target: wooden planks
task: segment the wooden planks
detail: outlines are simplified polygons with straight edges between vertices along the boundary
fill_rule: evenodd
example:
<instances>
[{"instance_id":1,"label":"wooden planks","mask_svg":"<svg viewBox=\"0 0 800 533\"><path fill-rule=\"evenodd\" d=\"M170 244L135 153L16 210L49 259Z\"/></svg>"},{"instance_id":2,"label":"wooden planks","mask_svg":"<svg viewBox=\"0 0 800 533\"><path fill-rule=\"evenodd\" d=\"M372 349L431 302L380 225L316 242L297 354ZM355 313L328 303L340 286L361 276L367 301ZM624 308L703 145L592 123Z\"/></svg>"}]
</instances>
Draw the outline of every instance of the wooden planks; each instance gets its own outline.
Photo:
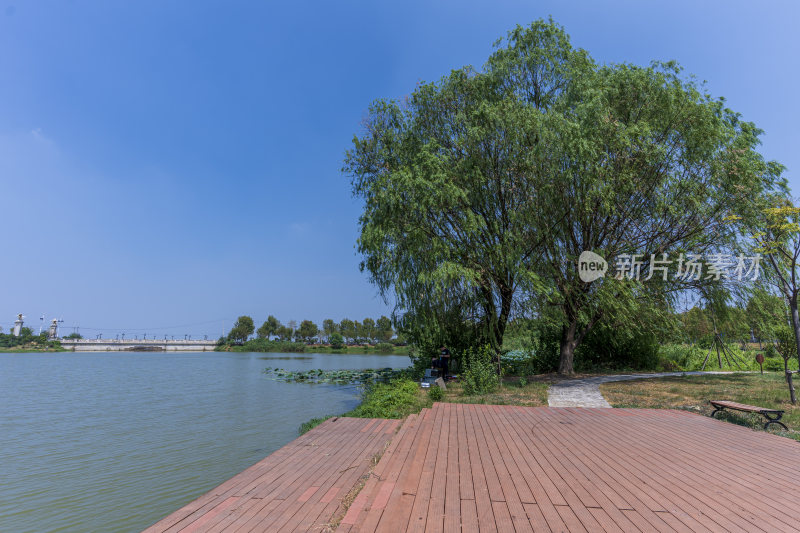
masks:
<instances>
[{"instance_id":1,"label":"wooden planks","mask_svg":"<svg viewBox=\"0 0 800 533\"><path fill-rule=\"evenodd\" d=\"M343 418L323 424L147 530L154 531L325 531L331 523L339 523L337 531L536 532L585 531L589 532L798 531L798 522L791 512L800 484L796 471L786 467L800 461L799 443L683 411L658 410L557 408L454 404L437 404L401 422ZM341 500L363 482L363 486L347 509ZM368 477L371 456L385 450Z\"/></svg>"},{"instance_id":2,"label":"wooden planks","mask_svg":"<svg viewBox=\"0 0 800 533\"><path fill-rule=\"evenodd\" d=\"M392 439L401 422L374 419L337 418L330 419L188 505L166 517L145 531L149 533L164 532L222 531L241 533L263 531L321 530L334 514L344 498L361 477L372 467L372 458L383 451Z\"/></svg>"},{"instance_id":3,"label":"wooden planks","mask_svg":"<svg viewBox=\"0 0 800 533\"><path fill-rule=\"evenodd\" d=\"M391 493L365 493L362 506L351 514L347 531L606 531L610 532L727 531L798 531L798 523L791 513L793 497L800 487L797 474L784 466L800 461L800 446L796 442L682 411L656 410L551 408L480 405L434 404L401 455L385 454L380 463L385 467L375 486L395 478Z\"/></svg>"}]
</instances>

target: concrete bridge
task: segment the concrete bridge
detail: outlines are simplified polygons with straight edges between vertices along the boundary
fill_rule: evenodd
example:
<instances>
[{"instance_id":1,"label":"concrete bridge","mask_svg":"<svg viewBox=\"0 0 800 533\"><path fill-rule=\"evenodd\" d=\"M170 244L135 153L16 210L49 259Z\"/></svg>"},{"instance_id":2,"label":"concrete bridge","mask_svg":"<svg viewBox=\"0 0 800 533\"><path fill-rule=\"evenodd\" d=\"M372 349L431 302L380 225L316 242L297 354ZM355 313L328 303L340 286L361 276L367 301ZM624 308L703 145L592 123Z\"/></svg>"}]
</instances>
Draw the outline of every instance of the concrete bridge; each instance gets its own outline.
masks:
<instances>
[{"instance_id":1,"label":"concrete bridge","mask_svg":"<svg viewBox=\"0 0 800 533\"><path fill-rule=\"evenodd\" d=\"M60 342L62 347L68 350L80 352L111 351L135 351L139 352L156 351L181 351L186 352L213 351L216 345L216 340L165 340L151 339L143 340L127 339L123 340L115 339L61 339Z\"/></svg>"}]
</instances>

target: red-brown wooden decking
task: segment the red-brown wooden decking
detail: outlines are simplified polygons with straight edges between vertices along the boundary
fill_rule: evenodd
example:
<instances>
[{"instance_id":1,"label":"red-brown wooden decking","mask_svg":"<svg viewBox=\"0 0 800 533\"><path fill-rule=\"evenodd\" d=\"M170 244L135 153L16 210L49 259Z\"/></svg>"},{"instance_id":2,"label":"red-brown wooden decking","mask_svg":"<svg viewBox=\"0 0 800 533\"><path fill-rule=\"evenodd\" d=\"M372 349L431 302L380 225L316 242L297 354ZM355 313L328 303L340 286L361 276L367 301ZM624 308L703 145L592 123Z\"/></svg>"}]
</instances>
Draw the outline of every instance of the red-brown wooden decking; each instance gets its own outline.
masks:
<instances>
[{"instance_id":1,"label":"red-brown wooden decking","mask_svg":"<svg viewBox=\"0 0 800 533\"><path fill-rule=\"evenodd\" d=\"M147 531L324 531L327 525L338 523L337 531L543 531L713 531L799 531L800 521L796 513L800 482L800 443L684 411L639 409L540 408L436 403L433 408L408 418L396 433L393 422L341 418L321 425L203 497L158 523ZM345 513L341 500L364 476L366 482ZM383 448L389 437L392 441L370 473L369 458Z\"/></svg>"}]
</instances>

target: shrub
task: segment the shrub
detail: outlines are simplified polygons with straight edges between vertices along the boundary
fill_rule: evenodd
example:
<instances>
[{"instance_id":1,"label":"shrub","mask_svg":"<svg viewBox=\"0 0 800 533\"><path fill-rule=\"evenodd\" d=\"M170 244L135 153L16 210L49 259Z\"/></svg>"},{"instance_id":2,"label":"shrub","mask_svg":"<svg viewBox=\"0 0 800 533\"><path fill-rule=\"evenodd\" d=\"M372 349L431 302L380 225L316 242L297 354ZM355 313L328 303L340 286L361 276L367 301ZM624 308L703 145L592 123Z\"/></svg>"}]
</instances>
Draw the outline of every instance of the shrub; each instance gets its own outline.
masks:
<instances>
[{"instance_id":1,"label":"shrub","mask_svg":"<svg viewBox=\"0 0 800 533\"><path fill-rule=\"evenodd\" d=\"M781 356L774 344L769 344L766 349L765 352L765 357L768 358L780 358Z\"/></svg>"},{"instance_id":2,"label":"shrub","mask_svg":"<svg viewBox=\"0 0 800 533\"><path fill-rule=\"evenodd\" d=\"M419 386L416 382L405 379L384 383L376 383L364 388L363 403L345 415L345 416L368 418L401 418L412 412L418 412L423 406L418 395Z\"/></svg>"},{"instance_id":3,"label":"shrub","mask_svg":"<svg viewBox=\"0 0 800 533\"><path fill-rule=\"evenodd\" d=\"M331 345L332 349L340 349L344 348L344 341L343 337L340 333L336 332L331 335L329 341Z\"/></svg>"},{"instance_id":4,"label":"shrub","mask_svg":"<svg viewBox=\"0 0 800 533\"><path fill-rule=\"evenodd\" d=\"M464 392L468 395L481 394L492 392L496 389L499 384L499 378L496 367L492 361L492 349L488 345L477 349L471 348L465 351L463 355L465 369L463 373Z\"/></svg>"},{"instance_id":5,"label":"shrub","mask_svg":"<svg viewBox=\"0 0 800 533\"><path fill-rule=\"evenodd\" d=\"M379 342L375 347L377 351L389 353L393 351L394 347L392 344L384 342Z\"/></svg>"},{"instance_id":6,"label":"shrub","mask_svg":"<svg viewBox=\"0 0 800 533\"><path fill-rule=\"evenodd\" d=\"M431 401L436 402L443 400L444 393L442 389L438 386L432 386L428 391L428 396Z\"/></svg>"},{"instance_id":7,"label":"shrub","mask_svg":"<svg viewBox=\"0 0 800 533\"><path fill-rule=\"evenodd\" d=\"M784 367L785 365L784 361L780 358L765 358L763 365L764 370L771 371L784 371Z\"/></svg>"},{"instance_id":8,"label":"shrub","mask_svg":"<svg viewBox=\"0 0 800 533\"><path fill-rule=\"evenodd\" d=\"M576 371L592 371L600 369L617 369L654 370L658 368L659 358L658 359L659 345L656 336L652 333L631 328L617 328L606 325L602 325L591 330L576 351L575 360Z\"/></svg>"}]
</instances>

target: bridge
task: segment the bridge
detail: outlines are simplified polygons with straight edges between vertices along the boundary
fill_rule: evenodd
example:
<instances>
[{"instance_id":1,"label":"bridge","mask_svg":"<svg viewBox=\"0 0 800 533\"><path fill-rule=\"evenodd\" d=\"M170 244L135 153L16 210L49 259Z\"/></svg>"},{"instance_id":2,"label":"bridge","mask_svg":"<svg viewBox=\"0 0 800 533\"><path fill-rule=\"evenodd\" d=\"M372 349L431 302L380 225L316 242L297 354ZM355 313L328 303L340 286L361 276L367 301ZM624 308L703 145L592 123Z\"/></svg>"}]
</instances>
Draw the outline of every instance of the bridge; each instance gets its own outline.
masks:
<instances>
[{"instance_id":1,"label":"bridge","mask_svg":"<svg viewBox=\"0 0 800 533\"><path fill-rule=\"evenodd\" d=\"M138 352L161 351L179 351L186 352L213 351L216 345L216 340L171 340L149 339L145 340L127 339L60 339L61 346L65 349L78 352L113 351L133 351Z\"/></svg>"}]
</instances>

